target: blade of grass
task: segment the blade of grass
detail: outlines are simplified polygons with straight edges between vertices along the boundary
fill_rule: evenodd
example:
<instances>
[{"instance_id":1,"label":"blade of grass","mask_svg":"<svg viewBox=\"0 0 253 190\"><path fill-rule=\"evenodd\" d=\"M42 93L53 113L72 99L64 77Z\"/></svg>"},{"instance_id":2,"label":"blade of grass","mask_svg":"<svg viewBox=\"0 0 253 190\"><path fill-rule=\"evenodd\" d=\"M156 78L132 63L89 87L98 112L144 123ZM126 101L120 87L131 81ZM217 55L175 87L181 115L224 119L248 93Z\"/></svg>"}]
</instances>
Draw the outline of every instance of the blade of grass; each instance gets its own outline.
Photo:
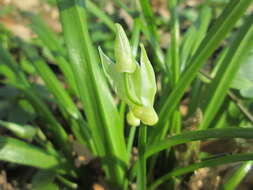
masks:
<instances>
[{"instance_id":1,"label":"blade of grass","mask_svg":"<svg viewBox=\"0 0 253 190\"><path fill-rule=\"evenodd\" d=\"M185 90L188 88L192 81L197 75L199 70L204 64L208 58L214 51L218 47L220 43L227 35L231 31L233 27L236 23L243 15L246 10L251 4L252 0L248 1L242 1L232 0L232 2L228 3L227 7L225 7L223 12L217 20L213 27L210 30L207 35L202 42L194 55L190 60L191 64L183 74L178 83L178 84L172 92L166 101L163 105L159 114L159 121L156 127L151 130L150 137L148 142L155 142L165 137L167 130L163 129L167 121L167 118L170 118L170 116L180 101L180 100L184 94Z\"/></svg>"},{"instance_id":2,"label":"blade of grass","mask_svg":"<svg viewBox=\"0 0 253 190\"><path fill-rule=\"evenodd\" d=\"M180 34L179 21L177 7L177 0L168 0L168 4L171 16L171 23L172 27L171 32L171 41L170 46L168 49L170 56L166 56L170 58L170 60L167 60L167 64L170 69L171 67L171 72L172 76L171 81L172 79L172 85L175 86L179 79L180 73L180 69L179 50L179 42Z\"/></svg>"},{"instance_id":3,"label":"blade of grass","mask_svg":"<svg viewBox=\"0 0 253 190\"><path fill-rule=\"evenodd\" d=\"M212 138L220 138L224 139L229 138L244 138L248 139L253 137L253 129L249 128L229 127L228 128L210 129L203 130L199 131L185 132L179 135L172 136L165 139L159 142L154 142L148 146L148 148L145 154L146 157L149 157L158 152L176 145L194 141L204 140Z\"/></svg>"},{"instance_id":4,"label":"blade of grass","mask_svg":"<svg viewBox=\"0 0 253 190\"><path fill-rule=\"evenodd\" d=\"M120 127L121 121L117 110L105 81L104 77L101 73L97 60L97 57L92 46L89 35L86 17L86 11L84 8L84 2L81 0L75 0L71 1L67 0L58 0L58 4L60 11L60 16L65 40L71 63L72 70L75 74L81 101L85 109L84 110L86 114L89 126L91 130L94 141L98 154L102 159L106 174L108 180L118 187L123 187L125 183L126 168L128 167L128 156L124 139L122 127Z\"/></svg>"},{"instance_id":5,"label":"blade of grass","mask_svg":"<svg viewBox=\"0 0 253 190\"><path fill-rule=\"evenodd\" d=\"M247 19L235 38L230 47L221 65L219 66L220 68L216 75L217 76L213 79L206 92L205 102L204 118L200 126L200 129L204 129L207 128L222 104L225 97L234 77L239 69L240 66L244 59L253 47L252 39L253 37L253 27L252 23L253 17L252 13Z\"/></svg>"},{"instance_id":6,"label":"blade of grass","mask_svg":"<svg viewBox=\"0 0 253 190\"><path fill-rule=\"evenodd\" d=\"M249 153L247 154L240 154L234 155L224 156L217 158L204 161L184 167L179 168L172 171L156 180L148 189L152 190L157 189L157 187L172 177L174 177L182 175L187 173L192 172L198 169L208 167L213 167L221 165L226 164L237 162L253 160L253 153Z\"/></svg>"}]
</instances>

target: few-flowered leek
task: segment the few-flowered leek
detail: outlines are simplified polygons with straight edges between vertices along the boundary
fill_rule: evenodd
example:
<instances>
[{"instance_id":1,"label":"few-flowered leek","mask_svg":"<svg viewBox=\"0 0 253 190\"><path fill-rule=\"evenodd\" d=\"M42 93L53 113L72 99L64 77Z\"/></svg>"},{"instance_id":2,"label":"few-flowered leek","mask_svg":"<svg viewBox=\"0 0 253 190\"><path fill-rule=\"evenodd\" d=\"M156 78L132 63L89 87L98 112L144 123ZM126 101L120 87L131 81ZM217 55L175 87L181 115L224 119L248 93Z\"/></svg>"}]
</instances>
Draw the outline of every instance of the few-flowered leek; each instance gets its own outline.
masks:
<instances>
[{"instance_id":1,"label":"few-flowered leek","mask_svg":"<svg viewBox=\"0 0 253 190\"><path fill-rule=\"evenodd\" d=\"M114 89L116 93L122 100L128 104L130 110L127 115L127 119L128 123L132 126L138 126L141 120L145 125L154 125L158 122L158 117L153 107L155 94L156 94L156 84L154 71L146 53L144 46L141 43L141 57L140 64L138 64L131 54L132 51L125 33L122 27L118 24L116 24L117 31L115 43L115 47L119 47L121 48L115 49L115 55L116 63L110 60L103 52L100 47L99 50L103 69L106 75ZM123 38L120 40L118 39Z\"/></svg>"}]
</instances>

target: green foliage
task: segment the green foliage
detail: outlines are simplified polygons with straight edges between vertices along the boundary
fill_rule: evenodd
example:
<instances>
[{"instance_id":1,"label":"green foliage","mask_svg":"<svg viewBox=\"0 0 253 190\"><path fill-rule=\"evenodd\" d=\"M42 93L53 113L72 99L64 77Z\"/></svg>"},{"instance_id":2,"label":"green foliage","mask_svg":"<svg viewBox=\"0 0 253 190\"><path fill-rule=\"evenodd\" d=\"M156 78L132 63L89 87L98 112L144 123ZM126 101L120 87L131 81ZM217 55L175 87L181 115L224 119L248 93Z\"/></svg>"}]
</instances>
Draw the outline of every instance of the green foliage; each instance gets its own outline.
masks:
<instances>
[{"instance_id":1,"label":"green foliage","mask_svg":"<svg viewBox=\"0 0 253 190\"><path fill-rule=\"evenodd\" d=\"M80 158L89 164L91 159L98 157L107 181L114 189L130 189L130 184L137 183L137 190L157 189L168 181L172 184L177 180L182 183L187 183L183 175L204 167L212 167L235 162L243 162L241 166L223 185L223 189L233 189L243 180L253 160L252 151L246 140L253 138L252 117L253 75L252 64L253 14L247 11L252 4L252 0L243 1L233 0L229 1L223 0L207 1L194 8L184 11L185 1L173 0L167 1L167 9L171 15L169 22L161 20L148 0L139 0L139 2L114 0L115 13L111 16L101 7L108 2L85 0L49 0L49 4L58 6L62 33L55 34L40 16L23 11L22 16L30 21L29 27L36 34L36 38L27 42L14 36L1 25L0 30L0 126L3 133L0 138L0 161L10 162L16 167L23 165L34 167L37 171L32 180L33 189L42 190L72 189L83 188L79 183L86 180L89 167L76 167L75 163ZM213 153L206 153L203 161L203 151L198 144L210 139L233 139L242 146L241 153L229 155L224 149L225 155L218 157ZM128 13L133 25L129 29L126 22L118 17L122 9ZM163 46L160 44L169 29L170 41ZM182 154L178 147L185 143L186 149ZM0 13L8 16L9 7L6 7ZM138 155L131 151L138 147ZM154 126L146 128L140 121L145 124ZM115 61L108 58L114 54ZM80 151L85 153L79 158ZM76 143L80 150L75 150ZM184 113L181 108L189 111Z\"/></svg>"}]
</instances>

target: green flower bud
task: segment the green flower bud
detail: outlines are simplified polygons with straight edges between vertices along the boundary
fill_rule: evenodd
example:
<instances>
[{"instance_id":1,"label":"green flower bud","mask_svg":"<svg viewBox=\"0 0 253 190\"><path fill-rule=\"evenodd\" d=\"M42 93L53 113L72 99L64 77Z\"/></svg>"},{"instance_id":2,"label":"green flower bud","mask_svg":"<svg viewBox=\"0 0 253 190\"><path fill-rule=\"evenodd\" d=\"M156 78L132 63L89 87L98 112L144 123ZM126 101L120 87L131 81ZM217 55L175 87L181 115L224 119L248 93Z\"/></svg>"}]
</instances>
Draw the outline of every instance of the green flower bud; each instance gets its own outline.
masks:
<instances>
[{"instance_id":1,"label":"green flower bud","mask_svg":"<svg viewBox=\"0 0 253 190\"><path fill-rule=\"evenodd\" d=\"M139 118L144 124L152 126L156 124L158 121L158 117L154 109L152 108L154 107L143 107L137 106L132 108L132 111L135 117Z\"/></svg>"},{"instance_id":2,"label":"green flower bud","mask_svg":"<svg viewBox=\"0 0 253 190\"><path fill-rule=\"evenodd\" d=\"M149 60L144 47L142 43L141 46L141 61L140 59L141 64L140 68L141 88L141 99L144 106L149 106L153 107L154 102L154 98L157 90L156 84L155 75L153 68Z\"/></svg>"},{"instance_id":3,"label":"green flower bud","mask_svg":"<svg viewBox=\"0 0 253 190\"><path fill-rule=\"evenodd\" d=\"M128 124L134 127L135 127L140 125L140 119L137 118L133 115L132 111L129 111L127 115L127 120Z\"/></svg>"},{"instance_id":4,"label":"green flower bud","mask_svg":"<svg viewBox=\"0 0 253 190\"><path fill-rule=\"evenodd\" d=\"M115 66L116 64L111 61L109 57L105 55L101 48L99 46L99 51L102 64L103 69L105 74L112 86L115 91L119 97L123 100L127 102L126 90L125 86L124 77L123 73L121 73L117 71Z\"/></svg>"},{"instance_id":5,"label":"green flower bud","mask_svg":"<svg viewBox=\"0 0 253 190\"><path fill-rule=\"evenodd\" d=\"M111 61L110 58L105 55L100 47L99 46L99 51L103 69L106 75L114 89L118 96L124 101L128 104L135 104L139 105L141 104L135 92L134 82L135 82L132 76L132 74L118 72L116 69L116 64Z\"/></svg>"},{"instance_id":6,"label":"green flower bud","mask_svg":"<svg viewBox=\"0 0 253 190\"><path fill-rule=\"evenodd\" d=\"M153 108L154 100L157 89L156 87L155 74L151 64L147 56L144 46L141 43L141 56L140 65L132 58L131 49L127 38L122 28L119 24L116 24L117 28L117 36L115 46L115 50L116 64L111 61L102 51L99 47L100 56L104 71L106 75L113 87L118 96L125 102L128 104L131 110L127 115L127 119L128 123L132 126L137 126L140 124L140 120L147 125L155 125L158 121L158 116ZM123 53L123 55L119 56L120 52L116 52L121 48L116 48L117 47L123 47L125 45L128 53ZM118 71L120 67L122 70Z\"/></svg>"},{"instance_id":7,"label":"green flower bud","mask_svg":"<svg viewBox=\"0 0 253 190\"><path fill-rule=\"evenodd\" d=\"M116 28L116 36L114 49L116 64L116 70L119 72L133 73L135 71L136 67L135 61L133 56L131 47L128 39L121 25L119 24L115 24Z\"/></svg>"}]
</instances>

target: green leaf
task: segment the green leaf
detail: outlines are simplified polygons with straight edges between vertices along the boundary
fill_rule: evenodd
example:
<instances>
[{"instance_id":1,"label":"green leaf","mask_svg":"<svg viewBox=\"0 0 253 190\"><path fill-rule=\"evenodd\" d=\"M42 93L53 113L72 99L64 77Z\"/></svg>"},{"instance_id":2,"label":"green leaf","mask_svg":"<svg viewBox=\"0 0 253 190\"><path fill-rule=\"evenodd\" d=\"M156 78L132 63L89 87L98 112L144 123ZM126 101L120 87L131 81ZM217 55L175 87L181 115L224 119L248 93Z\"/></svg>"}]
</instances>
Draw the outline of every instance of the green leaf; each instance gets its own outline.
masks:
<instances>
[{"instance_id":1,"label":"green leaf","mask_svg":"<svg viewBox=\"0 0 253 190\"><path fill-rule=\"evenodd\" d=\"M247 174L250 172L252 165L253 162L251 161L246 161L248 162L244 162L236 172L228 179L223 186L223 190L233 190L237 188L237 187Z\"/></svg>"},{"instance_id":2,"label":"green leaf","mask_svg":"<svg viewBox=\"0 0 253 190\"><path fill-rule=\"evenodd\" d=\"M20 125L15 123L9 122L4 121L0 120L0 126L2 126L14 133L16 136L24 139L33 139L34 137L37 133L37 129L35 127L28 125Z\"/></svg>"},{"instance_id":3,"label":"green leaf","mask_svg":"<svg viewBox=\"0 0 253 190\"><path fill-rule=\"evenodd\" d=\"M62 161L60 158L50 154L44 150L35 146L16 139L9 137L0 136L0 160L14 163L19 164L35 167L45 169L55 169L59 168L62 163Z\"/></svg>"},{"instance_id":4,"label":"green leaf","mask_svg":"<svg viewBox=\"0 0 253 190\"><path fill-rule=\"evenodd\" d=\"M169 148L176 145L193 141L204 140L212 138L224 138L222 139L229 138L253 138L253 129L251 128L228 127L228 128L213 129L209 129L200 131L185 132L179 135L172 136L165 139L159 142L154 142L148 146L148 148L146 152L146 156L148 157L156 153Z\"/></svg>"},{"instance_id":5,"label":"green leaf","mask_svg":"<svg viewBox=\"0 0 253 190\"><path fill-rule=\"evenodd\" d=\"M103 164L108 180L115 184L117 186L122 187L125 180L126 169L128 165L128 156L125 143L123 130L122 130L120 117L107 85L104 77L101 73L97 59L97 55L95 52L91 42L90 36L88 32L88 27L86 17L86 12L83 0L58 0L58 4L60 11L60 15L63 32L71 64L72 72L75 73L75 77L82 104L88 121L88 125L91 131L95 144L97 150L98 156L102 158Z\"/></svg>"}]
</instances>

